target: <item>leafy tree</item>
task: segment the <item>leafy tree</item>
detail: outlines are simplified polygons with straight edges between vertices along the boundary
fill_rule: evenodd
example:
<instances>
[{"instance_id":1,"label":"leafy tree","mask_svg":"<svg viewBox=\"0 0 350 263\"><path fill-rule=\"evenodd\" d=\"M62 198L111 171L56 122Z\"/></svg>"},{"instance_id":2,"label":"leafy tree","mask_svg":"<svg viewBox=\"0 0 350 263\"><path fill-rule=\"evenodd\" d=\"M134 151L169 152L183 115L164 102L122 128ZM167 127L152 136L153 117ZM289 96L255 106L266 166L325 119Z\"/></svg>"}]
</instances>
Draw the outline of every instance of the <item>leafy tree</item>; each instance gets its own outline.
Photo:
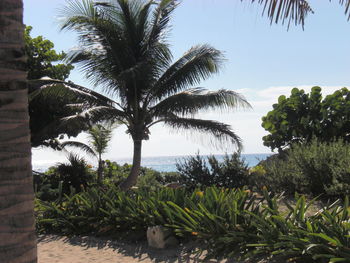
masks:
<instances>
[{"instance_id":1,"label":"leafy tree","mask_svg":"<svg viewBox=\"0 0 350 263\"><path fill-rule=\"evenodd\" d=\"M111 139L112 135L112 126L106 127L100 124L93 125L88 131L89 145L81 142L75 141L68 141L61 143L62 148L63 147L71 146L79 148L84 151L98 160L97 179L98 184L102 185L103 173L103 164L102 155L107 151L108 144Z\"/></svg>"},{"instance_id":2,"label":"leafy tree","mask_svg":"<svg viewBox=\"0 0 350 263\"><path fill-rule=\"evenodd\" d=\"M277 148L280 151L293 143L310 142L315 137L324 142L330 141L336 138L340 138L346 141L350 141L350 123L347 121L350 117L350 91L344 88L328 96L322 100L321 87L313 87L309 95L302 90L295 88L291 91L291 95L288 99L284 96L280 96L277 104L273 104L273 110L262 118L262 126L271 133L263 137L264 145L269 147L273 150Z\"/></svg>"},{"instance_id":3,"label":"leafy tree","mask_svg":"<svg viewBox=\"0 0 350 263\"><path fill-rule=\"evenodd\" d=\"M64 52L58 53L53 49L55 44L39 35L33 39L30 34L32 27L27 25L24 32L25 48L25 52L28 58L27 63L29 86L29 109L30 119L31 141L32 147L45 146L49 146L57 149L58 145L57 138L64 135L72 136L76 136L82 131L89 128L82 123L64 127L60 125L60 119L80 112L77 107L73 108L66 105L78 103L77 97L67 93L61 94L54 92L48 92L49 88L45 86L46 82L38 79L45 77L63 81L68 77L70 72L74 67L70 64L57 63L67 56ZM55 85L62 85L62 82L56 82Z\"/></svg>"},{"instance_id":4,"label":"leafy tree","mask_svg":"<svg viewBox=\"0 0 350 263\"><path fill-rule=\"evenodd\" d=\"M27 79L39 79L43 77L49 77L53 79L64 80L69 76L70 72L74 67L70 64L56 64L67 56L64 52L58 53L54 50L54 44L50 41L40 36L32 38L30 34L32 27L30 26L26 26L24 34L25 46L25 52L27 56L28 60L27 59L28 74Z\"/></svg>"},{"instance_id":5,"label":"leafy tree","mask_svg":"<svg viewBox=\"0 0 350 263\"><path fill-rule=\"evenodd\" d=\"M76 63L85 71L87 79L97 86L104 88L105 92L116 100L112 107L93 107L75 117L93 120L102 118L121 122L127 126L127 131L132 137L134 144L133 166L129 176L120 187L125 190L136 183L140 170L142 141L148 139L150 134L149 127L161 122L174 129L196 131L213 135L212 144L223 143L240 146L240 138L231 130L230 126L216 121L196 119L194 115L200 111L221 108L227 109L239 106L246 107L250 106L246 100L238 94L231 90L208 91L202 88L189 88L219 71L223 60L221 52L207 45L194 46L172 65L172 56L166 41L166 34L171 15L176 6L176 0L165 0L154 2L120 0L113 2L100 3L89 0L70 2L63 10L62 29L69 29L78 32L81 48L69 54L70 63Z\"/></svg>"}]
</instances>

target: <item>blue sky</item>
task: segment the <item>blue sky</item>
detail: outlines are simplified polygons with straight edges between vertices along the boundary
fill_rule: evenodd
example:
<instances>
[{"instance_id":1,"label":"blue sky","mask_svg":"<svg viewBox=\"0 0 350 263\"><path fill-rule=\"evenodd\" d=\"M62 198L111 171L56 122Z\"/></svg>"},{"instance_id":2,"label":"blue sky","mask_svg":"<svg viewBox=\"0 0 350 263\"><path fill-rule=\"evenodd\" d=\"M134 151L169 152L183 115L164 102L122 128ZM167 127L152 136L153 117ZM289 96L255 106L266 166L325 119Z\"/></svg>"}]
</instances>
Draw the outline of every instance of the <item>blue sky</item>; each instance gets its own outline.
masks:
<instances>
[{"instance_id":1,"label":"blue sky","mask_svg":"<svg viewBox=\"0 0 350 263\"><path fill-rule=\"evenodd\" d=\"M325 95L341 87L350 86L350 22L347 22L343 9L337 4L338 1L316 0L310 1L316 13L307 18L304 31L299 27L291 26L288 32L284 25L271 25L267 17L261 17L262 8L255 4L237 0L183 0L173 15L172 28L169 39L175 59L181 55L193 45L207 43L224 52L227 61L221 73L199 85L211 89L225 88L235 90L244 95L253 106L252 110L238 110L228 113L212 112L203 114L199 117L218 120L231 124L233 129L243 140L245 153L262 153L269 152L268 148L264 147L261 137L267 133L261 127L261 119L272 107L280 94L289 94L292 87L302 87L308 90L312 86L318 85L322 87ZM60 32L58 25L58 10L66 2L57 0L24 0L24 23L33 26L32 36L41 35L54 42L56 51L66 51L77 45L75 34L68 32ZM221 152L221 151L203 146L200 142L206 138L193 139L188 133L184 136L160 126L151 129L151 140L144 143L143 156L156 156L194 154L199 150L204 154ZM130 139L125 133L125 127L120 127L115 132L107 158L131 157L132 153L132 144ZM64 156L49 150L37 149L33 151L33 164L50 160L64 160ZM89 86L79 71L74 69L69 79L79 84ZM84 134L78 137L84 141Z\"/></svg>"}]
</instances>

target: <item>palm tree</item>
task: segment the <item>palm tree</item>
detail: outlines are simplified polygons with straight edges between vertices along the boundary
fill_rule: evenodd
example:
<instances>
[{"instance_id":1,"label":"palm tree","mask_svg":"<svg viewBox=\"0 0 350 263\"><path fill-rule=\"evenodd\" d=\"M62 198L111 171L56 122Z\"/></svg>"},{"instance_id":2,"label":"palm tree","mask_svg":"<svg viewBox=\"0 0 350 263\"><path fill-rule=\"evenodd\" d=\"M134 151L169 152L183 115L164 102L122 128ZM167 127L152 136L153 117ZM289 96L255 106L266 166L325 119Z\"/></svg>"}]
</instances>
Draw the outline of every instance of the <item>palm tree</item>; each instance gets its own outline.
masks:
<instances>
[{"instance_id":1,"label":"palm tree","mask_svg":"<svg viewBox=\"0 0 350 263\"><path fill-rule=\"evenodd\" d=\"M89 129L87 133L89 138L89 145L81 142L75 141L67 141L60 144L64 149L64 147L71 146L79 148L98 160L97 179L97 183L101 185L103 177L103 163L102 156L107 150L108 144L111 139L112 135L112 127L107 125L106 127L100 124L96 124Z\"/></svg>"},{"instance_id":2,"label":"palm tree","mask_svg":"<svg viewBox=\"0 0 350 263\"><path fill-rule=\"evenodd\" d=\"M23 9L23 4L21 0L3 0L0 4L0 117L0 225L1 232L0 245L0 250L1 262L13 263L19 262L28 263L33 263L37 262L36 248L36 238L34 228L33 203L34 197L31 170L31 160L30 139L28 111L28 101L26 83L26 77L25 58L23 50L24 44L23 36L24 26L22 21Z\"/></svg>"},{"instance_id":3,"label":"palm tree","mask_svg":"<svg viewBox=\"0 0 350 263\"><path fill-rule=\"evenodd\" d=\"M193 47L172 64L172 56L166 41L166 34L169 27L170 16L177 5L175 0L150 1L146 2L139 0L119 0L102 3L88 0L70 2L63 10L62 29L68 29L76 31L79 35L80 47L68 54L69 62L78 64L85 73L86 77L96 86L100 86L108 95L116 99L113 107L92 107L70 119L78 118L93 119L105 119L111 121L117 121L127 126L127 132L131 135L134 145L133 165L129 176L121 185L121 189L127 189L136 183L140 168L142 141L149 139L150 127L161 122L170 127L179 130L184 129L213 135L211 142L216 146L224 144L241 147L241 139L232 131L230 126L216 121L196 119L195 115L201 110L220 109L227 109L250 106L246 100L234 91L222 89L217 91L209 91L202 88L189 88L219 71L223 61L223 53L208 45L198 45Z\"/></svg>"}]
</instances>

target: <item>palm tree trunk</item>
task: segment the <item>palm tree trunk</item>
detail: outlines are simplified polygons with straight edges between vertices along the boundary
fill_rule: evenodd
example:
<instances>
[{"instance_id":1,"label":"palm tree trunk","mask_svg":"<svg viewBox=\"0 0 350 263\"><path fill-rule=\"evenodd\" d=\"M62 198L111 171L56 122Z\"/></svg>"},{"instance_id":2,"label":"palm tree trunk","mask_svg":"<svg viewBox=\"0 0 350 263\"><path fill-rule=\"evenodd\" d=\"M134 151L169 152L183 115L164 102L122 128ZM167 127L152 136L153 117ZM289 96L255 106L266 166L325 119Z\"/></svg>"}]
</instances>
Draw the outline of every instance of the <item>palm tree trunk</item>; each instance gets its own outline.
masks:
<instances>
[{"instance_id":1,"label":"palm tree trunk","mask_svg":"<svg viewBox=\"0 0 350 263\"><path fill-rule=\"evenodd\" d=\"M97 176L97 183L98 185L102 185L103 175L103 163L101 157L101 155L99 155L98 163Z\"/></svg>"},{"instance_id":2,"label":"palm tree trunk","mask_svg":"<svg viewBox=\"0 0 350 263\"><path fill-rule=\"evenodd\" d=\"M141 156L142 140L135 140L134 138L133 142L134 142L133 162L130 174L129 175L125 181L120 184L120 188L125 191L126 190L133 186L137 183L137 179L139 175L140 171L141 163Z\"/></svg>"},{"instance_id":3,"label":"palm tree trunk","mask_svg":"<svg viewBox=\"0 0 350 263\"><path fill-rule=\"evenodd\" d=\"M34 229L33 202L33 188L31 168L31 156L27 92L26 81L26 70L25 63L23 34L24 28L22 20L23 12L23 4L21 0L1 0L0 3L0 231L0 261L8 263L33 263L37 262L36 247L36 238Z\"/></svg>"}]
</instances>

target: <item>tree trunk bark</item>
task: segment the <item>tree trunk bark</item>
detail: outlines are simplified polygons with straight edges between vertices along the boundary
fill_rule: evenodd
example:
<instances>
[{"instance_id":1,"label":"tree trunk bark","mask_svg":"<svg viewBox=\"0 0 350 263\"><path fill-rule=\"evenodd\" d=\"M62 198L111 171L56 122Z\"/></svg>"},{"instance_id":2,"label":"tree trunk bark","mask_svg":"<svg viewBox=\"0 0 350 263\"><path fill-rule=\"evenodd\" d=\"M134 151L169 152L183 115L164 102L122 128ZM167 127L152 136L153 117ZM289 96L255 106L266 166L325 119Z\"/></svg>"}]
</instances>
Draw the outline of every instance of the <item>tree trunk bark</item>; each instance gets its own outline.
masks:
<instances>
[{"instance_id":1,"label":"tree trunk bark","mask_svg":"<svg viewBox=\"0 0 350 263\"><path fill-rule=\"evenodd\" d=\"M1 0L0 3L0 261L3 263L33 263L37 262L36 241L36 237L34 229L33 202L34 198L33 189L31 165L31 156L27 92L26 79L27 74L25 63L23 34L24 28L22 20L23 14L23 4L21 0Z\"/></svg>"},{"instance_id":2,"label":"tree trunk bark","mask_svg":"<svg viewBox=\"0 0 350 263\"><path fill-rule=\"evenodd\" d=\"M134 140L134 144L133 161L132 167L129 175L125 181L120 184L120 188L124 191L128 190L129 188L133 186L137 183L137 179L139 175L140 171L141 163L141 156L142 140Z\"/></svg>"},{"instance_id":3,"label":"tree trunk bark","mask_svg":"<svg viewBox=\"0 0 350 263\"><path fill-rule=\"evenodd\" d=\"M103 175L103 162L101 158L101 156L99 156L98 162L97 177L97 183L98 185L102 185Z\"/></svg>"}]
</instances>

